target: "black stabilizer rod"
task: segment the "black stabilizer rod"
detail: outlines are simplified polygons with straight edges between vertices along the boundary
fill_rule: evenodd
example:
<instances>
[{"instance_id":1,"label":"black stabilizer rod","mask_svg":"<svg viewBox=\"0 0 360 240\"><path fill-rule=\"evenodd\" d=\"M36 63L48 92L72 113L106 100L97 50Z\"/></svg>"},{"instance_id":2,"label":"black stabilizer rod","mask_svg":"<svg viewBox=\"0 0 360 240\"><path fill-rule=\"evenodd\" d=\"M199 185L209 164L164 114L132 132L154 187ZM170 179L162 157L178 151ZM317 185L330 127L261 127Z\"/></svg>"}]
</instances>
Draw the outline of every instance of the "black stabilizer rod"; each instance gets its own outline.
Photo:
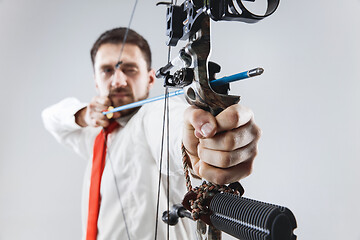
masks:
<instances>
[{"instance_id":1,"label":"black stabilizer rod","mask_svg":"<svg viewBox=\"0 0 360 240\"><path fill-rule=\"evenodd\" d=\"M212 212L210 219L214 227L231 235L242 240L295 240L297 236L293 234L293 230L297 227L296 220L292 212L288 208L245 198L231 194L225 193L219 193L214 196L210 202L210 209Z\"/></svg>"}]
</instances>

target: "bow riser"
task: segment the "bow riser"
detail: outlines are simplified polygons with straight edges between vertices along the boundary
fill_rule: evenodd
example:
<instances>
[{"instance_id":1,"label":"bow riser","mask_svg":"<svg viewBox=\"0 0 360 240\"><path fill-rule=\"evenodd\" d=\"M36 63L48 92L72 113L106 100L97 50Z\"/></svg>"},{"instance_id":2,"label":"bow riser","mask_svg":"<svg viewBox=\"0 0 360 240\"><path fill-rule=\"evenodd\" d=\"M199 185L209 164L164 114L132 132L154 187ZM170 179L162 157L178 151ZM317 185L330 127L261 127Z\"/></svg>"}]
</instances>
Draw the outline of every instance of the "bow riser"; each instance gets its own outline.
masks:
<instances>
[{"instance_id":1,"label":"bow riser","mask_svg":"<svg viewBox=\"0 0 360 240\"><path fill-rule=\"evenodd\" d=\"M208 60L210 53L211 46L210 43L210 19L208 16L204 16L200 28L192 37L195 39L185 47L192 57L193 61L194 71L194 78L192 83L184 88L185 95L186 99L190 104L211 112L213 115L217 115L219 113L224 109L230 106L239 102L240 98L239 96L235 96L224 94L220 94L214 91L211 87L209 83L209 77Z\"/></svg>"}]
</instances>

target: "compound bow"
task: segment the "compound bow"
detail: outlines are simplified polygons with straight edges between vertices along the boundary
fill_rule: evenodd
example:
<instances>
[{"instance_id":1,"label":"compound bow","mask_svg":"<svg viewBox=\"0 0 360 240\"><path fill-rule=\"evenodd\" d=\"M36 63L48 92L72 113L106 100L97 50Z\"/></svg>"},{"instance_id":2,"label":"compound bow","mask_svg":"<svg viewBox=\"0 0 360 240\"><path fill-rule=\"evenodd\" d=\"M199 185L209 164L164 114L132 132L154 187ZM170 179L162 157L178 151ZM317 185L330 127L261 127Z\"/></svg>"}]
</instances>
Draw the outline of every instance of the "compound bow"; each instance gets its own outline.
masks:
<instances>
[{"instance_id":1,"label":"compound bow","mask_svg":"<svg viewBox=\"0 0 360 240\"><path fill-rule=\"evenodd\" d=\"M178 57L157 71L157 77L164 77L166 87L183 88L186 100L190 104L211 112L215 116L226 108L239 102L240 96L228 95L228 86L212 87L210 81L214 79L214 74L220 71L220 66L208 61L211 47L210 40L210 19L217 21L221 20L254 23L274 13L279 4L279 0L267 0L267 9L265 14L261 16L249 12L241 0L186 0L179 6L167 3L161 3L168 5L167 14L167 46L176 46L179 40L189 41L180 51ZM183 160L188 191L181 205L174 205L171 211L166 211L163 216L163 220L169 224L176 224L178 217L188 217L198 221L198 238L202 239L206 229L204 222L209 225L206 239L221 239L221 230L240 239L254 240L267 239L281 240L296 239L293 231L296 227L296 220L290 209L241 197L244 191L239 183L234 183L227 186L220 186L205 182L200 187L192 188L187 168L187 156L183 148ZM176 70L174 74L170 74L170 70L175 67L174 62L182 62L182 68ZM253 2L256 0L245 0ZM187 212L184 207L192 213Z\"/></svg>"},{"instance_id":2,"label":"compound bow","mask_svg":"<svg viewBox=\"0 0 360 240\"><path fill-rule=\"evenodd\" d=\"M178 57L157 71L157 77L164 77L164 86L166 87L165 100L168 95L167 87L183 88L186 100L191 104L210 112L215 116L228 107L239 102L241 97L228 94L229 85L215 87L210 85L210 81L215 79L215 73L220 72L220 66L208 60L211 48L210 39L210 19L217 21L238 21L248 23L254 23L274 13L279 4L279 0L267 0L267 9L264 15L258 15L251 12L244 6L243 1L255 2L255 0L186 0L180 5L164 2L157 3L167 5L167 46L176 46L179 40L189 41L180 51ZM183 147L183 160L188 192L185 196L182 204L177 204L163 213L163 219L168 225L175 225L180 217L187 217L198 222L198 239L204 239L215 240L221 239L221 230L237 238L245 240L293 240L297 238L292 231L297 227L296 220L293 214L288 208L241 197L244 191L240 183L233 183L228 186L219 186L205 181L200 187L192 188L187 163L187 155ZM179 61L182 66L171 74L170 70L174 69ZM252 73L248 72L257 76L263 72ZM133 11L132 17L136 6L136 0ZM263 71L257 67L256 71ZM206 229L206 224L210 226Z\"/></svg>"}]
</instances>

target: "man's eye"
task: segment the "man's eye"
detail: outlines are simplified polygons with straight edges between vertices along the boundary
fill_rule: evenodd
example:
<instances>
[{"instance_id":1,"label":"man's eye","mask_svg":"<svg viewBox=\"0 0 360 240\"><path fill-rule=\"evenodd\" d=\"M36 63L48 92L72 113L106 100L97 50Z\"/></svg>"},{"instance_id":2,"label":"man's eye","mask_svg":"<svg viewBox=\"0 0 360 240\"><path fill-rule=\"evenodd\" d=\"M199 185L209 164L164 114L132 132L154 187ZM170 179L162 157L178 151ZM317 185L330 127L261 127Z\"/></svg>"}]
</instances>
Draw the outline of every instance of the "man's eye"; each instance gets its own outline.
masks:
<instances>
[{"instance_id":1,"label":"man's eye","mask_svg":"<svg viewBox=\"0 0 360 240\"><path fill-rule=\"evenodd\" d=\"M137 73L137 69L135 68L127 68L123 70L124 73L128 75L132 75Z\"/></svg>"},{"instance_id":2,"label":"man's eye","mask_svg":"<svg viewBox=\"0 0 360 240\"><path fill-rule=\"evenodd\" d=\"M103 72L107 74L109 74L113 72L113 69L109 68L105 68L104 70L103 68Z\"/></svg>"}]
</instances>

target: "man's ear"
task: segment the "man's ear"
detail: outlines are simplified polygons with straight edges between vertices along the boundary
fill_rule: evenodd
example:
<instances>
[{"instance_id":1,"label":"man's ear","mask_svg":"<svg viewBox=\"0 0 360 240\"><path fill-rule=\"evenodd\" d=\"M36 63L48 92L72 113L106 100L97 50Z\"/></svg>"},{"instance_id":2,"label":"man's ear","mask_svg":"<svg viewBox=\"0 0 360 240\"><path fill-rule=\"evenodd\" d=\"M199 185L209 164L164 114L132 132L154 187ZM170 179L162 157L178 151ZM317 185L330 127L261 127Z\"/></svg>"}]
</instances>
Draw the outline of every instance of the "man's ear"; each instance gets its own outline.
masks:
<instances>
[{"instance_id":1,"label":"man's ear","mask_svg":"<svg viewBox=\"0 0 360 240\"><path fill-rule=\"evenodd\" d=\"M99 87L96 80L95 73L93 76L93 81L94 79L95 87L98 94L99 92Z\"/></svg>"},{"instance_id":2,"label":"man's ear","mask_svg":"<svg viewBox=\"0 0 360 240\"><path fill-rule=\"evenodd\" d=\"M152 69L148 72L149 76L149 89L151 89L154 84L156 79L155 75L155 71L156 70Z\"/></svg>"},{"instance_id":3,"label":"man's ear","mask_svg":"<svg viewBox=\"0 0 360 240\"><path fill-rule=\"evenodd\" d=\"M95 89L96 87L97 91L99 87L95 78L94 76Z\"/></svg>"}]
</instances>

